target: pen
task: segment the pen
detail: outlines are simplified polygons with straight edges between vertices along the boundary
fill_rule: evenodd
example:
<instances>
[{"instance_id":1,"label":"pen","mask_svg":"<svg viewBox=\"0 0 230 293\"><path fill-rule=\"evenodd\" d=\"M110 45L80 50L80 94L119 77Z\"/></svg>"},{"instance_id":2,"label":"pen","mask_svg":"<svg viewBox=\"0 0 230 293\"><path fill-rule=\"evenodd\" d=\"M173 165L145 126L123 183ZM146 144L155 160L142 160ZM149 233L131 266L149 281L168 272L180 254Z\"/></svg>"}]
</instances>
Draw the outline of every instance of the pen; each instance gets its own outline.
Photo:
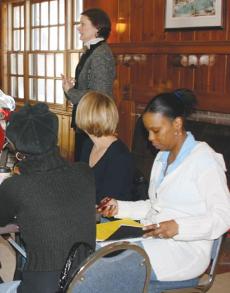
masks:
<instances>
[{"instance_id":1,"label":"pen","mask_svg":"<svg viewBox=\"0 0 230 293\"><path fill-rule=\"evenodd\" d=\"M97 210L101 210L106 207L106 204L112 199L110 197L106 197L106 199L105 197L97 207Z\"/></svg>"}]
</instances>

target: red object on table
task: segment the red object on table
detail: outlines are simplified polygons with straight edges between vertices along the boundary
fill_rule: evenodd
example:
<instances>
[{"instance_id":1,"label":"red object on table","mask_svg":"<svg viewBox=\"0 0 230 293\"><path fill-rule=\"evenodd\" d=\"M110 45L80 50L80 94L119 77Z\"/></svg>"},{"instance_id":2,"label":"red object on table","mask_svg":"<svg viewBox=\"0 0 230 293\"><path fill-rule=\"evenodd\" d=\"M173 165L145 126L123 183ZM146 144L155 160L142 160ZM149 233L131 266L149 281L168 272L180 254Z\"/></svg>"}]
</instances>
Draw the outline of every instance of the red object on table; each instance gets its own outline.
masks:
<instances>
[{"instance_id":1,"label":"red object on table","mask_svg":"<svg viewBox=\"0 0 230 293\"><path fill-rule=\"evenodd\" d=\"M9 119L11 112L9 109L1 108L0 109L0 122L1 120L0 125L0 150L1 152L5 142L5 130L2 124L7 122Z\"/></svg>"}]
</instances>

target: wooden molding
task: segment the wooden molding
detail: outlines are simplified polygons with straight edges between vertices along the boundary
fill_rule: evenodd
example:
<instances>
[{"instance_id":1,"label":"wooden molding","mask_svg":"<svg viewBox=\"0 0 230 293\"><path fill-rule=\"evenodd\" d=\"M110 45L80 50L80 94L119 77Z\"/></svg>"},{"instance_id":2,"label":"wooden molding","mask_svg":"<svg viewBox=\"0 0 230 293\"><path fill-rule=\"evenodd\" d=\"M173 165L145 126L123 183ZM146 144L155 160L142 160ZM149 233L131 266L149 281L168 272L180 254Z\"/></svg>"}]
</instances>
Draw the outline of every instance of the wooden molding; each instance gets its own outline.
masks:
<instances>
[{"instance_id":1,"label":"wooden molding","mask_svg":"<svg viewBox=\"0 0 230 293\"><path fill-rule=\"evenodd\" d=\"M203 41L205 42L199 41L180 41L176 42L162 41L163 42L141 43L122 43L116 44L114 43L110 45L114 54L183 54L202 54L206 53L208 54L212 53L219 54L229 54L230 50L230 41L209 41L211 42Z\"/></svg>"}]
</instances>

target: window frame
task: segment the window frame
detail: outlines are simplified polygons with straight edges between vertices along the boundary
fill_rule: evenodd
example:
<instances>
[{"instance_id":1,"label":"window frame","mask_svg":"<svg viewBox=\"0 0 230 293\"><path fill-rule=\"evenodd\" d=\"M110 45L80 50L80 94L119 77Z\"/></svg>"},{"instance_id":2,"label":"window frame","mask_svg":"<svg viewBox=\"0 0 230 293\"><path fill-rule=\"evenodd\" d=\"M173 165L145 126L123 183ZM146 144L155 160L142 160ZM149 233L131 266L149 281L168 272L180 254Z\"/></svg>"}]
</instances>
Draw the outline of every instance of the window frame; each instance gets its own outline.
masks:
<instances>
[{"instance_id":1,"label":"window frame","mask_svg":"<svg viewBox=\"0 0 230 293\"><path fill-rule=\"evenodd\" d=\"M7 74L3 77L5 86L2 88L7 88L6 92L11 93L11 78L16 76L18 81L19 75L11 73L11 58L12 54L22 54L23 58L24 98L15 97L16 104L21 105L27 102L33 104L39 101L38 96L36 100L29 99L30 93L30 88L29 81L34 76L29 73L29 59L30 54L45 54L45 60L49 54L63 54L63 74L70 77L71 73L71 55L72 53L80 55L82 53L82 49L74 48L74 20L73 9L75 0L69 1L64 0L65 9L64 20L64 24L57 23L56 27L64 26L65 38L65 45L64 50L32 50L32 4L53 1L51 0L13 0L2 4L7 7L7 21L9 25L8 31L7 50L5 51L7 68L6 70ZM14 50L13 37L13 32L15 28L13 28L13 7L21 6L24 5L24 50ZM63 104L57 104L55 100L55 88L56 80L61 80L61 76L59 77L55 76L55 71L53 77L48 77L46 71L43 77L45 83L50 79L54 81L54 102L48 102L46 93L45 95L45 102L52 108L60 111L71 112L72 106L65 98L63 92ZM34 78L38 81L39 77L37 74ZM47 92L47 86L45 86L45 92ZM70 17L70 21L66 20ZM59 4L59 0L58 1L58 8ZM50 29L49 25L48 30ZM50 24L48 20L48 24ZM18 60L17 56L16 60ZM83 10L83 3L82 8ZM46 61L45 66L46 68Z\"/></svg>"}]
</instances>

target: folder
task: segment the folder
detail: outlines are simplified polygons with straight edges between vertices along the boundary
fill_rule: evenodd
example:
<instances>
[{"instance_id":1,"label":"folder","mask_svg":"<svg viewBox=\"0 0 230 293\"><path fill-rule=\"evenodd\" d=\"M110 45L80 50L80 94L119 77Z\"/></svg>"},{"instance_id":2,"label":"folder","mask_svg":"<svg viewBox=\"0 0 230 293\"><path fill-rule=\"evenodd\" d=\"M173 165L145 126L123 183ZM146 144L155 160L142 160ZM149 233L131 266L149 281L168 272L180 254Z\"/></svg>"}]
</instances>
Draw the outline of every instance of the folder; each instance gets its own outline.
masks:
<instances>
[{"instance_id":1,"label":"folder","mask_svg":"<svg viewBox=\"0 0 230 293\"><path fill-rule=\"evenodd\" d=\"M120 219L122 220L117 220L109 222L97 224L96 229L96 240L99 241L103 241L120 240L139 237L143 237L142 236L144 232L142 229L143 225L133 220L127 219Z\"/></svg>"}]
</instances>

